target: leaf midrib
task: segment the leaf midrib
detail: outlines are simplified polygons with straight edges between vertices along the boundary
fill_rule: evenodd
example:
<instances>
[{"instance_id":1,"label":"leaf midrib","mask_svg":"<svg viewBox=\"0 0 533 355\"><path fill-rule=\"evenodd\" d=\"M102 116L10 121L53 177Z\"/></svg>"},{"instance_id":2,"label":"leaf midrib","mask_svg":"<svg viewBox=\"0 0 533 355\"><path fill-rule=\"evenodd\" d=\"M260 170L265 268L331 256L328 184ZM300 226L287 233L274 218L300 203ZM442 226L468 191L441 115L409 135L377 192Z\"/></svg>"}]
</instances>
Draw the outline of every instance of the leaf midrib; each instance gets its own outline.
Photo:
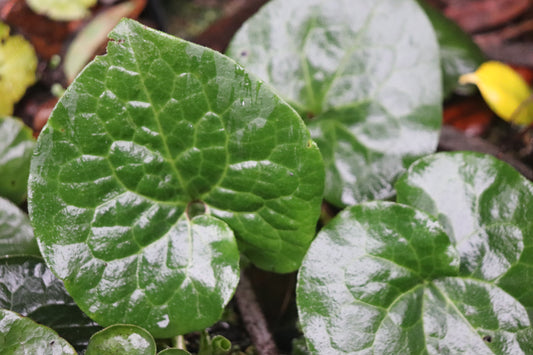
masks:
<instances>
[{"instance_id":1,"label":"leaf midrib","mask_svg":"<svg viewBox=\"0 0 533 355\"><path fill-rule=\"evenodd\" d=\"M473 334L479 334L476 329L472 327L471 323L465 318L462 312L458 309L453 300L449 298L447 294L437 286L434 282L445 278L447 277L440 277L428 282L426 281L419 283L399 294L390 304L388 308L376 307L378 308L386 310L386 315L381 320L377 328L378 329L374 334L373 340L371 345L361 350L373 348L376 340L376 335L381 328L384 321L388 316L391 309L401 298L408 294L413 292L418 288L422 288L423 294L421 298L421 315L420 320L422 323L422 329L424 332L424 348L427 349L427 335L425 329L423 320L425 311L425 298L424 296L430 287L441 295L447 304L449 304L462 320L471 330ZM489 284L494 287L498 287L493 283L469 277L455 276L451 276L451 278L468 279ZM487 344L483 343L489 352L493 352ZM357 299L358 302L367 303ZM369 304L370 306L375 307L375 305ZM518 302L515 298L512 298Z\"/></svg>"},{"instance_id":2,"label":"leaf midrib","mask_svg":"<svg viewBox=\"0 0 533 355\"><path fill-rule=\"evenodd\" d=\"M135 65L140 78L142 82L142 89L147 98L150 102L150 108L153 113L160 135L165 150L166 160L170 163L171 167L174 172L183 191L188 194L184 180L179 171L173 162L168 143L166 137L163 133L162 126L160 120L159 113L155 110L151 96L146 87L144 74L140 67L137 54L135 47L132 43L131 38L131 34L129 31L126 35L129 46L133 55L134 59L133 61Z\"/></svg>"},{"instance_id":3,"label":"leaf midrib","mask_svg":"<svg viewBox=\"0 0 533 355\"><path fill-rule=\"evenodd\" d=\"M466 319L462 312L458 309L456 305L451 298L448 297L447 293L440 289L435 283L431 282L433 289L439 293L443 297L447 304L449 304L462 320L474 334L479 334L476 329L472 327L471 323ZM471 279L477 281L485 282L487 281L466 277L455 276L452 278L465 279ZM486 349L492 353L492 351L485 342L482 342ZM495 287L499 287L497 286L489 282L488 283ZM444 278L439 278L442 279ZM440 279L435 279L438 280Z\"/></svg>"},{"instance_id":4,"label":"leaf midrib","mask_svg":"<svg viewBox=\"0 0 533 355\"><path fill-rule=\"evenodd\" d=\"M302 42L302 46L299 51L299 57L304 73L304 80L306 83L306 89L311 96L314 105L310 110L316 115L322 113L328 96L331 89L335 83L340 77L346 66L350 61L351 56L358 48L360 44L360 41L374 16L381 1L377 1L367 16L364 23L359 30L353 40L353 44L346 50L335 72L328 83L323 89L321 98L317 98L312 87L312 82L310 74L309 66L305 57L303 54L303 49L307 42L311 28L306 34ZM313 23L316 23L316 17L313 17ZM320 101L319 105L316 101Z\"/></svg>"}]
</instances>

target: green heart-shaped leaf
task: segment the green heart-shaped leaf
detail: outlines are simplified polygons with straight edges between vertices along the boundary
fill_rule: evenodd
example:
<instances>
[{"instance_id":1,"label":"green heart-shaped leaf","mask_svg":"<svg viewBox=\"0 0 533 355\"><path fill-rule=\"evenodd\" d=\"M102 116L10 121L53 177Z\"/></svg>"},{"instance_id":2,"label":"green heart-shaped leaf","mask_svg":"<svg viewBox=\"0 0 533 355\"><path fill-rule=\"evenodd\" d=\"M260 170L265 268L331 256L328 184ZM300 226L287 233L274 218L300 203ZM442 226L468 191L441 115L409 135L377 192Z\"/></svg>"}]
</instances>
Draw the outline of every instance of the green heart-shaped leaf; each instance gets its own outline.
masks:
<instances>
[{"instance_id":1,"label":"green heart-shaped leaf","mask_svg":"<svg viewBox=\"0 0 533 355\"><path fill-rule=\"evenodd\" d=\"M470 35L466 34L456 23L446 17L438 10L434 8L424 0L416 0L424 10L435 30L439 44L443 84L443 92L445 97L449 96L453 91L459 87L458 79L463 74L474 72L486 59L483 53L473 40ZM470 87L461 87L461 92L467 92L473 89Z\"/></svg>"},{"instance_id":2,"label":"green heart-shaped leaf","mask_svg":"<svg viewBox=\"0 0 533 355\"><path fill-rule=\"evenodd\" d=\"M326 165L325 199L338 206L349 205L366 200L386 198L393 196L393 182L415 158L436 150L441 119L441 84L438 47L434 32L426 16L414 1L383 0L379 1L357 0L272 0L244 24L231 43L227 53L250 70L270 83L306 118L313 137L319 146Z\"/></svg>"},{"instance_id":3,"label":"green heart-shaped leaf","mask_svg":"<svg viewBox=\"0 0 533 355\"><path fill-rule=\"evenodd\" d=\"M89 64L62 97L39 138L31 168L29 211L44 257L82 309L100 324L121 322L142 325L158 338L205 328L215 321L234 292L238 279L238 252L231 228L235 233L242 251L259 267L284 272L296 269L313 237L323 191L323 166L319 152L297 114L265 85L249 75L236 63L218 53L149 29L131 20L124 20L112 33L107 55ZM204 215L192 218L198 206Z\"/></svg>"},{"instance_id":4,"label":"green heart-shaped leaf","mask_svg":"<svg viewBox=\"0 0 533 355\"><path fill-rule=\"evenodd\" d=\"M0 353L8 355L11 354L42 354L65 355L77 355L76 351L63 339L58 336L53 330L44 326L38 324L28 318L23 317L11 311L0 309Z\"/></svg>"},{"instance_id":5,"label":"green heart-shaped leaf","mask_svg":"<svg viewBox=\"0 0 533 355\"><path fill-rule=\"evenodd\" d=\"M0 196L5 197L18 204L26 199L27 191L27 184L31 158L35 143L31 129L18 119L7 117L2 117L0 120Z\"/></svg>"},{"instance_id":6,"label":"green heart-shaped leaf","mask_svg":"<svg viewBox=\"0 0 533 355\"><path fill-rule=\"evenodd\" d=\"M33 234L33 230L27 215L15 205L9 201L0 197L0 256L29 255L40 255L39 249Z\"/></svg>"},{"instance_id":7,"label":"green heart-shaped leaf","mask_svg":"<svg viewBox=\"0 0 533 355\"><path fill-rule=\"evenodd\" d=\"M28 317L37 322L51 328L79 350L86 348L89 338L93 333L101 328L82 313L65 289L62 282L53 275L41 258L31 257L0 258L0 308L7 309Z\"/></svg>"},{"instance_id":8,"label":"green heart-shaped leaf","mask_svg":"<svg viewBox=\"0 0 533 355\"><path fill-rule=\"evenodd\" d=\"M96 333L91 337L86 353L86 355L120 354L137 355L156 355L156 344L151 334L144 329L137 326L120 324L111 326Z\"/></svg>"},{"instance_id":9,"label":"green heart-shaped leaf","mask_svg":"<svg viewBox=\"0 0 533 355\"><path fill-rule=\"evenodd\" d=\"M533 333L526 310L519 302L492 282L459 276L459 255L436 219L409 206L386 202L376 202L355 206L343 211L320 232L307 254L299 274L297 296L300 318L311 352L317 354L343 354L361 352L380 354L510 354L530 354L532 349Z\"/></svg>"},{"instance_id":10,"label":"green heart-shaped leaf","mask_svg":"<svg viewBox=\"0 0 533 355\"><path fill-rule=\"evenodd\" d=\"M454 242L461 257L461 271L463 275L493 282L518 299L528 310L533 319L533 245L533 184L508 165L490 156L477 153L454 152L437 154L423 158L412 165L407 172L397 183L398 201L421 209L438 218Z\"/></svg>"}]
</instances>

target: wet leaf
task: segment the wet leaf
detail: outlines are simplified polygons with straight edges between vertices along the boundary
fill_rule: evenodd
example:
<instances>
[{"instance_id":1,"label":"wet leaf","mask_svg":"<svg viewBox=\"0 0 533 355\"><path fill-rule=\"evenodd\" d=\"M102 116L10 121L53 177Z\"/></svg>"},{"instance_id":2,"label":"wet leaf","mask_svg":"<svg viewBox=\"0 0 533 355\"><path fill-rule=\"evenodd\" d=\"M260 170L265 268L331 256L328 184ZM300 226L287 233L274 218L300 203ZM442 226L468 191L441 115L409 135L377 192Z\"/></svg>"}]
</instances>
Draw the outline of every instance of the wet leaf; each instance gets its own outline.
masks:
<instances>
[{"instance_id":1,"label":"wet leaf","mask_svg":"<svg viewBox=\"0 0 533 355\"><path fill-rule=\"evenodd\" d=\"M338 206L351 205L361 201L387 198L393 195L393 182L416 157L432 152L436 148L441 120L441 85L438 46L434 32L425 14L414 1L387 0L383 1L349 0L324 1L276 0L270 2L244 24L231 43L227 53L245 67L270 83L306 120L325 160L326 174L325 199Z\"/></svg>"},{"instance_id":2,"label":"wet leaf","mask_svg":"<svg viewBox=\"0 0 533 355\"><path fill-rule=\"evenodd\" d=\"M425 12L434 28L438 39L443 82L443 91L444 97L450 96L454 90L458 89L462 92L466 91L465 87L459 86L458 80L460 76L474 71L485 61L485 57L483 53L470 36L463 31L459 26L430 5L424 0L417 0Z\"/></svg>"},{"instance_id":3,"label":"wet leaf","mask_svg":"<svg viewBox=\"0 0 533 355\"><path fill-rule=\"evenodd\" d=\"M38 246L33 234L33 230L27 215L16 206L6 199L0 198L0 256L31 255L40 255Z\"/></svg>"},{"instance_id":4,"label":"wet leaf","mask_svg":"<svg viewBox=\"0 0 533 355\"><path fill-rule=\"evenodd\" d=\"M97 4L97 0L26 0L29 7L34 11L39 14L45 15L54 20L61 21L68 21L81 19L89 14L89 8Z\"/></svg>"},{"instance_id":5,"label":"wet leaf","mask_svg":"<svg viewBox=\"0 0 533 355\"><path fill-rule=\"evenodd\" d=\"M0 353L5 354L42 354L65 355L77 355L76 351L63 339L58 336L54 331L49 328L38 324L28 318L23 317L11 311L0 309Z\"/></svg>"},{"instance_id":6,"label":"wet leaf","mask_svg":"<svg viewBox=\"0 0 533 355\"><path fill-rule=\"evenodd\" d=\"M96 333L92 336L85 354L88 355L115 354L142 355L156 355L156 345L154 339L150 333L144 329L133 325L120 325L114 325L104 329Z\"/></svg>"},{"instance_id":7,"label":"wet leaf","mask_svg":"<svg viewBox=\"0 0 533 355\"><path fill-rule=\"evenodd\" d=\"M37 58L34 50L30 43L26 41L21 35L9 36L9 26L0 21L0 117L13 114L13 105L20 100L28 87L35 83L36 79Z\"/></svg>"},{"instance_id":8,"label":"wet leaf","mask_svg":"<svg viewBox=\"0 0 533 355\"><path fill-rule=\"evenodd\" d=\"M89 339L93 333L101 328L81 312L65 289L62 282L55 277L41 258L31 257L11 257L9 258L0 258L0 308L7 309L28 317L37 322L51 328L68 341L78 350L85 349Z\"/></svg>"},{"instance_id":9,"label":"wet leaf","mask_svg":"<svg viewBox=\"0 0 533 355\"><path fill-rule=\"evenodd\" d=\"M24 124L21 120L9 117L0 118L0 195L13 201L14 203L19 204L25 200L27 195L27 182L29 173L30 159L35 145L32 130Z\"/></svg>"},{"instance_id":10,"label":"wet leaf","mask_svg":"<svg viewBox=\"0 0 533 355\"><path fill-rule=\"evenodd\" d=\"M503 63L495 61L490 61L481 65L475 72L467 74L461 76L460 81L463 84L471 83L476 85L479 89L484 99L492 110L500 117L505 120L518 125L530 125L533 121L533 94L524 79L513 69L509 66Z\"/></svg>"},{"instance_id":11,"label":"wet leaf","mask_svg":"<svg viewBox=\"0 0 533 355\"><path fill-rule=\"evenodd\" d=\"M533 214L533 184L508 165L492 157L474 153L442 153L421 159L412 165L406 174L397 182L398 201L423 210L439 219L453 241L461 257L461 275L487 281L499 286L524 305L533 319L533 273L530 272L533 259L533 222L530 218Z\"/></svg>"},{"instance_id":12,"label":"wet leaf","mask_svg":"<svg viewBox=\"0 0 533 355\"><path fill-rule=\"evenodd\" d=\"M297 114L265 85L249 75L233 61L215 52L149 29L131 20L124 20L112 33L107 55L89 64L62 97L39 138L30 173L30 215L45 258L53 271L65 282L66 288L83 310L100 324L107 325L118 322L142 325L158 338L202 329L214 323L233 294L238 278L238 252L232 228L242 251L259 267L284 272L296 270L312 239L320 208L323 185L323 167L319 152Z\"/></svg>"},{"instance_id":13,"label":"wet leaf","mask_svg":"<svg viewBox=\"0 0 533 355\"><path fill-rule=\"evenodd\" d=\"M518 301L493 282L459 274L459 256L445 232L436 219L412 207L388 202L375 202L353 206L342 212L321 231L311 246L300 271L297 289L297 296L300 318L312 354L352 354L358 352L382 354L530 354L532 349L533 333L526 310Z\"/></svg>"}]
</instances>

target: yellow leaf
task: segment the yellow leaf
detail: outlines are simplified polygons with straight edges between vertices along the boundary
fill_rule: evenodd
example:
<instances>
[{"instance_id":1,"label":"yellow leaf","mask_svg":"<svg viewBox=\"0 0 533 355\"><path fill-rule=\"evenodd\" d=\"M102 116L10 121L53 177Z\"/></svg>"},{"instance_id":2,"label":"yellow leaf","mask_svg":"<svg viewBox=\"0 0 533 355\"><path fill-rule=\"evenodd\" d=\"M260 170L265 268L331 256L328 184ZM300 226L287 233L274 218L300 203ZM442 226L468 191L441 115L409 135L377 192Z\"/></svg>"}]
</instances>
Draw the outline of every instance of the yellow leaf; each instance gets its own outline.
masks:
<instances>
[{"instance_id":1,"label":"yellow leaf","mask_svg":"<svg viewBox=\"0 0 533 355\"><path fill-rule=\"evenodd\" d=\"M68 21L81 19L89 14L88 9L96 4L98 0L26 0L29 7L35 12L47 16L56 21Z\"/></svg>"},{"instance_id":2,"label":"yellow leaf","mask_svg":"<svg viewBox=\"0 0 533 355\"><path fill-rule=\"evenodd\" d=\"M36 82L35 72L37 68L37 58L35 51L30 43L20 36L9 36L9 27L0 21L0 116L7 116L13 114L13 105L22 98L28 87Z\"/></svg>"},{"instance_id":3,"label":"yellow leaf","mask_svg":"<svg viewBox=\"0 0 533 355\"><path fill-rule=\"evenodd\" d=\"M5 23L0 22L0 40L2 40L6 39L9 35L10 30L8 25L4 24Z\"/></svg>"},{"instance_id":4,"label":"yellow leaf","mask_svg":"<svg viewBox=\"0 0 533 355\"><path fill-rule=\"evenodd\" d=\"M495 61L484 62L474 73L462 75L459 80L461 84L465 84L469 83L477 85L481 94L488 105L498 116L505 120L518 125L530 125L533 121L533 107L531 104L532 99L531 97L532 93L528 85L522 77L513 69L509 66L503 63Z\"/></svg>"}]
</instances>

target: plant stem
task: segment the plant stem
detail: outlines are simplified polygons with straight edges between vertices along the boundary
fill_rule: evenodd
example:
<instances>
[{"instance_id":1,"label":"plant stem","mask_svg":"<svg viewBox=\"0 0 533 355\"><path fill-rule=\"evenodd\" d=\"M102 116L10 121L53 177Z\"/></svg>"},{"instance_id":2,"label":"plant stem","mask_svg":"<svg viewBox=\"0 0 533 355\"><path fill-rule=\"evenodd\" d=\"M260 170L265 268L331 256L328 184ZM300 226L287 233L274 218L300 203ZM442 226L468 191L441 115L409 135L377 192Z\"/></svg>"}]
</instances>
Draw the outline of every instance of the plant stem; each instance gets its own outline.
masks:
<instances>
[{"instance_id":1,"label":"plant stem","mask_svg":"<svg viewBox=\"0 0 533 355\"><path fill-rule=\"evenodd\" d=\"M176 336L171 339L173 349L174 348L180 349L184 350L187 350L184 337L182 336L184 335L179 335L177 336Z\"/></svg>"},{"instance_id":2,"label":"plant stem","mask_svg":"<svg viewBox=\"0 0 533 355\"><path fill-rule=\"evenodd\" d=\"M321 221L322 226L324 226L329 223L329 221L337 214L333 211L332 207L326 202L324 200L321 206L320 223Z\"/></svg>"},{"instance_id":3,"label":"plant stem","mask_svg":"<svg viewBox=\"0 0 533 355\"><path fill-rule=\"evenodd\" d=\"M269 329L263 313L258 303L250 281L244 271L241 274L240 281L235 295L237 304L245 327L259 355L278 355L279 353Z\"/></svg>"}]
</instances>

